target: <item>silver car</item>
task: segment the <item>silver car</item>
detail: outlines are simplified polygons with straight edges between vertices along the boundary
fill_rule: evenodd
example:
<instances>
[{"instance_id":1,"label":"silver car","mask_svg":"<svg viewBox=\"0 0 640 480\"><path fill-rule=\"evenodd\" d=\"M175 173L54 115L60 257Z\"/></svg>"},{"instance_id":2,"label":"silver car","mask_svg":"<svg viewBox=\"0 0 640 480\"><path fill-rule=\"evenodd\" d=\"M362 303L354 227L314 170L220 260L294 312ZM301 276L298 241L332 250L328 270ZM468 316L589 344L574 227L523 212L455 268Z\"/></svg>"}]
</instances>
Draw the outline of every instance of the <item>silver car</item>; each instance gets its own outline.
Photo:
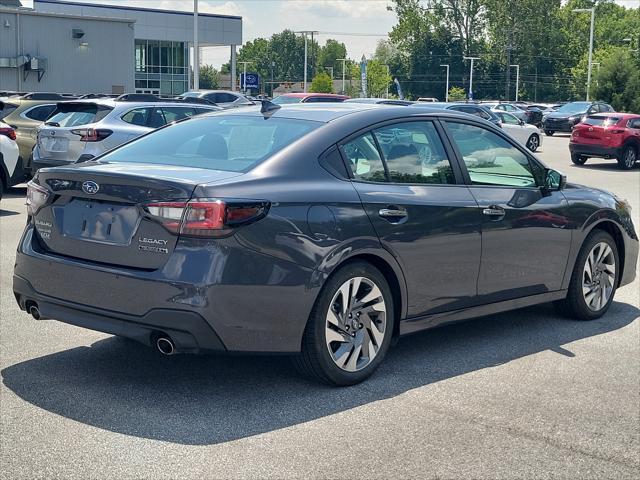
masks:
<instances>
[{"instance_id":1,"label":"silver car","mask_svg":"<svg viewBox=\"0 0 640 480\"><path fill-rule=\"evenodd\" d=\"M251 106L255 104L244 95L238 92L223 90L200 90L198 91L191 91L183 93L181 97L190 98L198 98L206 100L225 109Z\"/></svg>"},{"instance_id":2,"label":"silver car","mask_svg":"<svg viewBox=\"0 0 640 480\"><path fill-rule=\"evenodd\" d=\"M193 116L222 109L218 106L184 102L134 102L126 100L100 98L62 102L58 103L56 109L44 124L38 128L36 145L33 151L33 171L45 167L65 165L80 160L88 160L122 144L164 125Z\"/></svg>"}]
</instances>

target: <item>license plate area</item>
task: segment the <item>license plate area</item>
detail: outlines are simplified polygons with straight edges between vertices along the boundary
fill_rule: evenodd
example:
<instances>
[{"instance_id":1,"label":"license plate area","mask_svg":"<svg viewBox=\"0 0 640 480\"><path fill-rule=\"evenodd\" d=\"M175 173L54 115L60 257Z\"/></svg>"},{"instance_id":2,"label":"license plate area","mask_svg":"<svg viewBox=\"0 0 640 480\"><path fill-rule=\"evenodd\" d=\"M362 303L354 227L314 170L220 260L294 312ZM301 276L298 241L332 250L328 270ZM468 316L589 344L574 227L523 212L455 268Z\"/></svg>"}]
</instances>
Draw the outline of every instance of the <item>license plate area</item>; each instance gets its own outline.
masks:
<instances>
[{"instance_id":1,"label":"license plate area","mask_svg":"<svg viewBox=\"0 0 640 480\"><path fill-rule=\"evenodd\" d=\"M74 198L64 206L54 207L54 215L63 235L69 237L90 241L114 245L130 245L133 237L138 228L141 217L138 208L134 206L94 200L89 200Z\"/></svg>"},{"instance_id":2,"label":"license plate area","mask_svg":"<svg viewBox=\"0 0 640 480\"><path fill-rule=\"evenodd\" d=\"M68 148L68 139L64 138L48 137L40 137L40 145L44 150L52 152L66 152Z\"/></svg>"}]
</instances>

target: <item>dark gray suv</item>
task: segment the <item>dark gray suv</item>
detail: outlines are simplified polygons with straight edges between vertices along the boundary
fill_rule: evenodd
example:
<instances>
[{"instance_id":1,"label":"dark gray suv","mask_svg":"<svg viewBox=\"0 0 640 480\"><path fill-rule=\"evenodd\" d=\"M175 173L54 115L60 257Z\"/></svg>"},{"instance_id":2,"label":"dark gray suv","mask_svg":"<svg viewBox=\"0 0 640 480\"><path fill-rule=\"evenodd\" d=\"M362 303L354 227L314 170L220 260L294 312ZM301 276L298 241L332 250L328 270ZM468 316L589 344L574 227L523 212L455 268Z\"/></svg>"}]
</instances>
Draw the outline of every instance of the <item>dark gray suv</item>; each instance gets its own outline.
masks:
<instances>
[{"instance_id":1,"label":"dark gray suv","mask_svg":"<svg viewBox=\"0 0 640 480\"><path fill-rule=\"evenodd\" d=\"M41 169L28 186L28 222L17 250L13 289L20 307L37 318L49 318L138 340L167 354L213 351L291 353L302 372L339 386L363 381L380 364L394 337L445 323L551 301L570 317L586 320L602 317L612 303L616 289L634 280L639 244L626 202L602 190L566 184L563 175L544 166L534 155L500 129L479 118L451 111L350 104L276 106L264 101L262 108L237 109L200 116L152 132L93 160L65 167Z\"/></svg>"}]
</instances>

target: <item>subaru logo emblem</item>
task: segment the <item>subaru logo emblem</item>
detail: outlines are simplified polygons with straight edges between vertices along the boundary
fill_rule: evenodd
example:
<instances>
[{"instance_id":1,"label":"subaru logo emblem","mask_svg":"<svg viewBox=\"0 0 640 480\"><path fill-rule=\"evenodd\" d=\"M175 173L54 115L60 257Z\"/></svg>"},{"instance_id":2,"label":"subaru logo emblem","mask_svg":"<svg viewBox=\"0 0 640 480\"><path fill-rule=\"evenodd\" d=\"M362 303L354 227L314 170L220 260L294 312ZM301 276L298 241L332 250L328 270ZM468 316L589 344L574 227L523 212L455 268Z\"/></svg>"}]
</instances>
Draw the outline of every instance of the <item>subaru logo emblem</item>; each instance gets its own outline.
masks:
<instances>
[{"instance_id":1,"label":"subaru logo emblem","mask_svg":"<svg viewBox=\"0 0 640 480\"><path fill-rule=\"evenodd\" d=\"M55 136L55 131L51 130L50 133L51 136Z\"/></svg>"},{"instance_id":2,"label":"subaru logo emblem","mask_svg":"<svg viewBox=\"0 0 640 480\"><path fill-rule=\"evenodd\" d=\"M82 185L82 190L86 193L92 195L96 194L99 190L99 186L96 182L92 181L84 181Z\"/></svg>"}]
</instances>

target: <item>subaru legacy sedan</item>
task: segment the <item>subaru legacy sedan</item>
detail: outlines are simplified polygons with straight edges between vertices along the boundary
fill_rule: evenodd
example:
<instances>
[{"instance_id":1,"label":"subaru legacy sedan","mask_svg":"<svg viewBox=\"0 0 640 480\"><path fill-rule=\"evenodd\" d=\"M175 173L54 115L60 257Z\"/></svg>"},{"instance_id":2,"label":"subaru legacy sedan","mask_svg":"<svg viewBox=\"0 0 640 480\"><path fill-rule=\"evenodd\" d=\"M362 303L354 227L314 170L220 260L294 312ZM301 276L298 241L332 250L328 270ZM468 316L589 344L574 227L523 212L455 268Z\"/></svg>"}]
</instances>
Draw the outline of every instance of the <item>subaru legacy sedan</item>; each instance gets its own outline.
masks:
<instances>
[{"instance_id":1,"label":"subaru legacy sedan","mask_svg":"<svg viewBox=\"0 0 640 480\"><path fill-rule=\"evenodd\" d=\"M260 106L207 114L164 127L85 163L40 170L28 186L28 223L18 246L13 287L19 306L37 319L50 319L131 338L167 354L211 352L290 353L301 371L319 380L340 386L360 382L375 371L395 337L451 322L551 301L566 315L581 320L597 319L607 312L618 288L634 280L639 242L625 201L603 190L571 184L500 129L480 118L452 111L369 105L329 104L279 106L266 101Z\"/></svg>"}]
</instances>

